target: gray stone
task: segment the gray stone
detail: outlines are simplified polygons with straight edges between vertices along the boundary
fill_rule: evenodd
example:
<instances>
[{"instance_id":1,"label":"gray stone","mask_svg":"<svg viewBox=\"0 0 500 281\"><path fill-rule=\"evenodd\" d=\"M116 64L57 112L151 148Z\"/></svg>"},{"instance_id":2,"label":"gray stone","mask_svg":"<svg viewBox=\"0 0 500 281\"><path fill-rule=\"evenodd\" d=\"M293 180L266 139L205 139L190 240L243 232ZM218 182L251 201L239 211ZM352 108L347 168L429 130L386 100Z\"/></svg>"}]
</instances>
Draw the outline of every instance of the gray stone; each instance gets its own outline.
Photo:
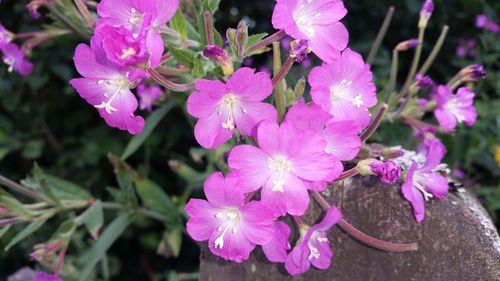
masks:
<instances>
[{"instance_id":1,"label":"gray stone","mask_svg":"<svg viewBox=\"0 0 500 281\"><path fill-rule=\"evenodd\" d=\"M500 239L496 230L486 212L474 196L468 192L451 192L442 201L432 200L426 203L426 218L420 225L413 218L411 207L401 194L399 186L383 186L375 178L365 177L356 177L336 186L324 195L330 203L334 203L343 211L344 219L362 231L374 237L391 242L403 243L418 242L419 251L400 253L389 253L369 247L355 240L342 230L336 227L329 231L330 244L334 252L332 266L327 270L318 270L313 268L308 272L300 276L293 277L287 274L282 264L270 264L265 258L260 248L256 249L249 260L239 264L228 262L212 255L205 244L202 247L200 272L202 281L256 281L315 280L358 281L372 280L389 281L425 281L500 281ZM311 201L310 209L303 221L312 224L321 219L323 212L315 202ZM297 239L296 227L292 226L292 238Z\"/></svg>"}]
</instances>

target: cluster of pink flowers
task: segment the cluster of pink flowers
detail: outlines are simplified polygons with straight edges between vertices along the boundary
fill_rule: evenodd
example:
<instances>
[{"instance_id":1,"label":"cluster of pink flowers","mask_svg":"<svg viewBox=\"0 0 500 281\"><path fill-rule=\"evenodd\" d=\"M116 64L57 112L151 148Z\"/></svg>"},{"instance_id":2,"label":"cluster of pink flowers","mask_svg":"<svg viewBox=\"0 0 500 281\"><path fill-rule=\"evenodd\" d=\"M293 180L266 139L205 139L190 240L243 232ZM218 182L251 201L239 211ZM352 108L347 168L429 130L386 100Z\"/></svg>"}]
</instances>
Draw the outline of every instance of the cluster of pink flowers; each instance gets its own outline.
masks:
<instances>
[{"instance_id":1,"label":"cluster of pink flowers","mask_svg":"<svg viewBox=\"0 0 500 281\"><path fill-rule=\"evenodd\" d=\"M134 87L144 79L148 77L147 69L156 67L160 64L164 49L164 43L160 35L163 27L175 13L179 4L177 0L143 0L139 1L115 0L104 0L96 7L99 17L90 46L82 43L76 47L74 59L76 68L83 77L71 80L71 84L86 101L97 109L100 115L109 126L127 131L132 134L139 134L144 129L144 119L140 116L136 116L135 112L138 106L138 101L130 89ZM139 90L141 98L141 108L151 110L151 106L161 93L154 89L148 89L141 87Z\"/></svg>"}]
</instances>

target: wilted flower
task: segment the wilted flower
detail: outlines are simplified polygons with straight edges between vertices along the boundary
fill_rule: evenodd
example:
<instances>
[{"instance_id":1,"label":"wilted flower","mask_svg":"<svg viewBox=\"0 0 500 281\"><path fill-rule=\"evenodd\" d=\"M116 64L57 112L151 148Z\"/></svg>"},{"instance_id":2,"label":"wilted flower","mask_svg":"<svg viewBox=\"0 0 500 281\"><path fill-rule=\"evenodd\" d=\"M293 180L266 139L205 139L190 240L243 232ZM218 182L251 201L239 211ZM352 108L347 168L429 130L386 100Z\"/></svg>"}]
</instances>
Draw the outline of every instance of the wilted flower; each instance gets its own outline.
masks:
<instances>
[{"instance_id":1,"label":"wilted flower","mask_svg":"<svg viewBox=\"0 0 500 281\"><path fill-rule=\"evenodd\" d=\"M338 209L334 206L332 206L327 213L321 222L311 227L304 224L300 225L300 239L288 256L285 263L285 267L288 272L293 275L298 275L308 271L311 265L319 269L326 269L330 266L333 253L330 247L326 232L329 229L335 224L339 222L342 217L342 215Z\"/></svg>"},{"instance_id":2,"label":"wilted flower","mask_svg":"<svg viewBox=\"0 0 500 281\"><path fill-rule=\"evenodd\" d=\"M426 162L421 166L414 162L406 174L406 178L405 182L402 186L402 191L405 199L409 201L413 208L413 212L417 222L421 222L424 218L425 214L425 201L427 201L434 196L438 199L442 199L448 192L448 180L438 173L433 171L440 163L446 152L440 145L430 146L428 152L426 155Z\"/></svg>"},{"instance_id":3,"label":"wilted flower","mask_svg":"<svg viewBox=\"0 0 500 281\"><path fill-rule=\"evenodd\" d=\"M450 132L456 128L457 124L464 122L469 126L473 125L477 117L477 113L473 103L475 95L469 88L465 87L459 88L456 94L453 94L452 90L446 86L442 85L437 87L437 89L433 96L437 102L437 107L434 113L440 125L445 132Z\"/></svg>"},{"instance_id":4,"label":"wilted flower","mask_svg":"<svg viewBox=\"0 0 500 281\"><path fill-rule=\"evenodd\" d=\"M280 127L276 121L265 120L257 127L257 140L259 147L248 145L238 145L231 150L228 161L229 166L241 177L240 187L246 192L254 192L262 186L261 199L264 204L272 208L277 215L284 215L288 213L292 215L303 215L309 205L309 196L307 190L307 182L327 181L336 168L334 156L327 154L325 150L327 143L320 135L311 130L300 131L290 122L283 122Z\"/></svg>"},{"instance_id":5,"label":"wilted flower","mask_svg":"<svg viewBox=\"0 0 500 281\"><path fill-rule=\"evenodd\" d=\"M275 228L274 234L272 239L269 243L262 245L262 249L267 259L271 262L279 262L284 263L287 257L287 250L291 249L291 246L288 240L291 232L289 226L285 223L280 221L276 221L274 225L274 230Z\"/></svg>"},{"instance_id":6,"label":"wilted flower","mask_svg":"<svg viewBox=\"0 0 500 281\"><path fill-rule=\"evenodd\" d=\"M383 183L388 184L393 184L399 181L401 176L401 167L395 162L391 160L390 160L379 163L375 163L369 164L370 167L373 173L377 175Z\"/></svg>"},{"instance_id":7,"label":"wilted flower","mask_svg":"<svg viewBox=\"0 0 500 281\"><path fill-rule=\"evenodd\" d=\"M154 104L163 94L163 93L160 87L153 85L149 86L143 83L142 83L137 86L137 93L140 99L139 103L139 107L141 110L145 110L145 109L151 112Z\"/></svg>"},{"instance_id":8,"label":"wilted flower","mask_svg":"<svg viewBox=\"0 0 500 281\"><path fill-rule=\"evenodd\" d=\"M297 62L303 62L311 51L307 40L295 40L290 43L290 57L294 59Z\"/></svg>"},{"instance_id":9,"label":"wilted flower","mask_svg":"<svg viewBox=\"0 0 500 281\"><path fill-rule=\"evenodd\" d=\"M365 63L361 55L347 48L342 54L340 58L332 63L313 68L309 76L309 82L311 86L311 96L315 104L320 105L322 109L330 113L336 121L343 120L354 120L363 128L367 127L371 120L368 109L377 103L376 92L376 87L372 81L373 76L369 65Z\"/></svg>"},{"instance_id":10,"label":"wilted flower","mask_svg":"<svg viewBox=\"0 0 500 281\"><path fill-rule=\"evenodd\" d=\"M466 67L459 72L460 80L463 82L472 82L484 79L486 78L487 74L482 64L475 64Z\"/></svg>"},{"instance_id":11,"label":"wilted flower","mask_svg":"<svg viewBox=\"0 0 500 281\"><path fill-rule=\"evenodd\" d=\"M134 113L137 108L138 104L137 100L130 90L133 78L133 74L126 69L120 67L109 62L98 42L94 40L91 43L92 48L84 44L79 44L75 51L74 59L77 70L84 78L78 78L70 80L70 84L75 88L82 98L97 109L100 115L110 127L126 130L132 134L138 134L144 129L144 119L139 116L135 116Z\"/></svg>"},{"instance_id":12,"label":"wilted flower","mask_svg":"<svg viewBox=\"0 0 500 281\"><path fill-rule=\"evenodd\" d=\"M255 73L251 68L239 68L229 79L226 84L217 80L198 80L195 85L196 91L189 96L187 103L187 109L190 114L199 119L195 127L195 136L199 144L206 148L215 148L229 140L232 136L235 129L238 129L243 135L251 135L255 125L261 121L266 119L277 120L277 113L275 108L271 104L260 102L272 94L272 82L267 73Z\"/></svg>"},{"instance_id":13,"label":"wilted flower","mask_svg":"<svg viewBox=\"0 0 500 281\"><path fill-rule=\"evenodd\" d=\"M314 1L306 0L278 0L273 12L272 23L274 28L283 30L290 36L296 39L309 41L309 46L313 52L321 59L326 62L330 62L339 56L341 51L347 47L349 34L347 30L343 24L339 22L347 13L342 0L318 0Z\"/></svg>"},{"instance_id":14,"label":"wilted flower","mask_svg":"<svg viewBox=\"0 0 500 281\"><path fill-rule=\"evenodd\" d=\"M24 76L29 75L32 71L34 65L25 58L25 54L16 44L12 43L8 43L0 47L0 48L3 53L3 62L8 65L8 72L12 72L15 71Z\"/></svg>"},{"instance_id":15,"label":"wilted flower","mask_svg":"<svg viewBox=\"0 0 500 281\"><path fill-rule=\"evenodd\" d=\"M258 201L251 201L245 204L245 195L242 189L238 187L238 177L233 174L228 175L225 180L223 174L219 172L209 177L204 183L204 191L208 200L191 199L185 207L189 219L186 225L187 231L192 238L197 241L209 240L208 245L212 253L225 259L237 262L241 262L247 259L255 246L269 243L273 239L275 218L272 211Z\"/></svg>"}]
</instances>

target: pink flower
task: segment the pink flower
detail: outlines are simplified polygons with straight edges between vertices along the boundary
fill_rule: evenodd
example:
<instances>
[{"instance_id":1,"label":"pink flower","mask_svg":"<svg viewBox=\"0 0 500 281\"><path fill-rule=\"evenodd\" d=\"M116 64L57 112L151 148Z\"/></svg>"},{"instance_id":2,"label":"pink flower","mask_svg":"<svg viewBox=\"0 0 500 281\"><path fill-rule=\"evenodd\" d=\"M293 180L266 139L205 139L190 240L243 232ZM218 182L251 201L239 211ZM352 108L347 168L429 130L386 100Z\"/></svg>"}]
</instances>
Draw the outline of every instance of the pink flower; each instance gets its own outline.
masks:
<instances>
[{"instance_id":1,"label":"pink flower","mask_svg":"<svg viewBox=\"0 0 500 281\"><path fill-rule=\"evenodd\" d=\"M339 57L341 51L347 47L349 36L348 32L344 25L339 22L347 13L342 0L278 0L273 12L272 23L274 28L284 30L287 34L295 39L305 40L309 40L309 46L312 50L319 58L328 63Z\"/></svg>"},{"instance_id":2,"label":"pink flower","mask_svg":"<svg viewBox=\"0 0 500 281\"><path fill-rule=\"evenodd\" d=\"M11 34L10 33L4 26L0 24L0 48L5 45L11 42L12 40Z\"/></svg>"},{"instance_id":3,"label":"pink flower","mask_svg":"<svg viewBox=\"0 0 500 281\"><path fill-rule=\"evenodd\" d=\"M409 201L413 208L413 212L417 222L421 222L424 218L425 214L425 201L427 201L434 196L438 199L444 198L448 191L448 182L446 178L438 173L433 171L440 163L446 152L444 148L438 144L428 146L428 151L426 155L426 162L420 167L415 161L407 172L405 184L402 185L402 191L405 199Z\"/></svg>"},{"instance_id":4,"label":"pink flower","mask_svg":"<svg viewBox=\"0 0 500 281\"><path fill-rule=\"evenodd\" d=\"M275 218L271 210L258 201L251 201L245 204L245 196L242 189L238 187L238 177L233 174L228 175L226 179L219 171L210 176L205 182L204 187L204 191L208 201L197 199L191 199L184 209L190 217L186 226L188 234L196 241L200 241L209 240L208 245L212 253L225 259L237 262L241 262L249 257L250 252L255 248L255 245L261 245L269 243L273 237L274 231L274 224Z\"/></svg>"},{"instance_id":5,"label":"pink flower","mask_svg":"<svg viewBox=\"0 0 500 281\"><path fill-rule=\"evenodd\" d=\"M392 160L389 160L384 162L378 163L373 163L369 165L371 169L371 171L377 175L383 183L388 184L393 184L399 181L400 180L401 168L396 162Z\"/></svg>"},{"instance_id":6,"label":"pink flower","mask_svg":"<svg viewBox=\"0 0 500 281\"><path fill-rule=\"evenodd\" d=\"M269 243L262 245L262 249L267 259L271 262L277 262L284 263L286 259L287 255L287 250L291 249L291 246L288 240L291 232L290 229L286 223L278 221L274 225L275 230L274 235L272 239Z\"/></svg>"},{"instance_id":7,"label":"pink flower","mask_svg":"<svg viewBox=\"0 0 500 281\"><path fill-rule=\"evenodd\" d=\"M42 272L37 272L34 281L63 281L61 278L56 275L52 275Z\"/></svg>"},{"instance_id":8,"label":"pink flower","mask_svg":"<svg viewBox=\"0 0 500 281\"><path fill-rule=\"evenodd\" d=\"M354 120L363 128L368 126L370 122L370 115L367 109L377 104L376 91L376 87L372 81L373 76L369 65L364 63L363 58L358 53L346 48L339 59L330 64L326 64L314 68L309 75L309 82L311 86L311 96L315 104L320 105L322 109L330 113L336 121L343 120Z\"/></svg>"},{"instance_id":9,"label":"pink flower","mask_svg":"<svg viewBox=\"0 0 500 281\"><path fill-rule=\"evenodd\" d=\"M130 90L132 74L128 71L115 65L108 61L102 49L94 39L91 44L92 48L84 44L78 45L75 51L74 59L77 70L84 78L71 79L70 83L85 100L97 109L100 115L110 127L126 130L132 134L138 134L144 129L144 119L139 116L135 116L134 113L137 108L137 100Z\"/></svg>"},{"instance_id":10,"label":"pink flower","mask_svg":"<svg viewBox=\"0 0 500 281\"><path fill-rule=\"evenodd\" d=\"M12 43L8 43L0 47L0 48L3 53L3 62L8 65L8 72L16 71L23 76L27 76L31 73L34 65L25 58L25 54L16 44Z\"/></svg>"},{"instance_id":11,"label":"pink flower","mask_svg":"<svg viewBox=\"0 0 500 281\"><path fill-rule=\"evenodd\" d=\"M268 119L273 120L277 120L277 112L271 104L260 102L272 94L272 83L267 73L255 73L251 68L240 68L229 79L226 84L220 81L198 80L195 85L196 91L189 96L187 104L187 109L190 114L199 119L195 127L195 136L199 144L206 148L215 148L229 140L232 136L235 129L245 135L251 135L255 125L264 120Z\"/></svg>"},{"instance_id":12,"label":"pink flower","mask_svg":"<svg viewBox=\"0 0 500 281\"><path fill-rule=\"evenodd\" d=\"M437 108L434 113L440 125L445 132L450 132L454 130L458 124L464 122L469 126L473 125L477 118L477 113L473 103L475 95L469 88L465 87L459 88L456 94L453 94L451 89L446 86L442 85L437 87L434 97L437 102Z\"/></svg>"},{"instance_id":13,"label":"pink flower","mask_svg":"<svg viewBox=\"0 0 500 281\"><path fill-rule=\"evenodd\" d=\"M484 28L489 21L488 17L486 15L482 14L481 14L476 17L476 27L479 28Z\"/></svg>"},{"instance_id":14,"label":"pink flower","mask_svg":"<svg viewBox=\"0 0 500 281\"><path fill-rule=\"evenodd\" d=\"M160 30L172 17L178 8L179 4L179 0L105 0L100 2L97 7L97 11L100 17L105 21L118 28L124 28L130 31L133 37L140 38L145 41L149 55L149 67L154 68L160 64L161 59L164 49L164 42L160 35ZM133 44L130 46L126 45L121 54L125 55L133 52L138 44Z\"/></svg>"},{"instance_id":15,"label":"pink flower","mask_svg":"<svg viewBox=\"0 0 500 281\"><path fill-rule=\"evenodd\" d=\"M105 21L99 21L95 30L95 36L97 36L102 43L102 47L105 52L108 59L112 62L123 67L132 66L137 66L139 63L144 65L148 63L149 56L149 52L146 45L146 33L142 32L138 34L135 34L121 26L119 27L114 27Z\"/></svg>"},{"instance_id":16,"label":"pink flower","mask_svg":"<svg viewBox=\"0 0 500 281\"><path fill-rule=\"evenodd\" d=\"M359 134L361 130L357 123L351 120L339 121L333 121L331 115L321 109L318 105L314 104L309 105L298 103L289 109L284 122L289 122L295 126L298 130L312 130L320 135L326 140L327 144L325 151L328 154L334 156L334 162L331 164L335 167L327 181L332 181L340 175L343 170L343 164L339 161L346 161L354 159L359 152L361 145ZM324 191L327 187L326 182L313 184L310 189L317 191Z\"/></svg>"},{"instance_id":17,"label":"pink flower","mask_svg":"<svg viewBox=\"0 0 500 281\"><path fill-rule=\"evenodd\" d=\"M143 110L147 109L150 113L152 111L152 107L157 100L163 95L163 93L160 87L154 85L150 86L147 85L143 83L142 83L138 85L137 89L137 93L140 99L139 106L140 109Z\"/></svg>"},{"instance_id":18,"label":"pink flower","mask_svg":"<svg viewBox=\"0 0 500 281\"><path fill-rule=\"evenodd\" d=\"M262 202L273 209L277 215L283 215L287 213L294 215L303 215L307 208L309 203L307 188L307 182L316 182L327 181L335 168L335 158L325 152L327 142L320 135L311 130L301 131L295 128L291 122L283 122L280 127L276 121L267 120L260 123L257 129L257 139L259 147L248 145L239 145L233 148L229 155L228 164L241 178L240 187L246 192L253 192L263 187L261 194Z\"/></svg>"},{"instance_id":19,"label":"pink flower","mask_svg":"<svg viewBox=\"0 0 500 281\"><path fill-rule=\"evenodd\" d=\"M311 265L319 269L326 269L330 266L333 253L329 245L326 231L331 228L334 224L338 223L343 216L335 206L332 206L327 213L321 222L309 228L307 225L300 225L301 236L298 243L288 256L285 263L285 267L288 272L293 275L298 275L308 271Z\"/></svg>"}]
</instances>

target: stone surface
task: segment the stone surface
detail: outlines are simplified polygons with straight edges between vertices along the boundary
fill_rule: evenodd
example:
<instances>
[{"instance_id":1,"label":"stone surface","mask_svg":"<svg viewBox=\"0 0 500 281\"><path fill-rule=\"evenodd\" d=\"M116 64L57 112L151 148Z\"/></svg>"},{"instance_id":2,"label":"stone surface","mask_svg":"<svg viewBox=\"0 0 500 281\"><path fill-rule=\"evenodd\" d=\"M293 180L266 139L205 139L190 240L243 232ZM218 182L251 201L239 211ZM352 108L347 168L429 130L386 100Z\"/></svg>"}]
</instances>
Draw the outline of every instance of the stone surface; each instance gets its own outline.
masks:
<instances>
[{"instance_id":1,"label":"stone surface","mask_svg":"<svg viewBox=\"0 0 500 281\"><path fill-rule=\"evenodd\" d=\"M399 186L388 187L381 184L374 178L362 178L356 177L338 185L325 195L330 203L335 203L342 211L345 219L360 230L374 237L388 241L402 243L418 242L419 250L414 252L398 253L388 253L368 247L353 239L337 227L332 228L329 234L330 243L334 252L332 267L327 270L317 270L313 268L307 273L300 276L292 277L287 274L282 264L269 264L258 246L249 260L239 264L227 262L210 254L206 244L202 245L200 273L202 281L288 281L315 280L358 281L372 280L389 281L421 281L500 281L500 239L494 226L483 208L470 192L452 192L442 201L433 200L426 203L426 217L422 224L417 224L413 218L411 208L401 195ZM315 223L324 214L314 201L304 222ZM291 235L295 242L297 235L296 231Z\"/></svg>"}]
</instances>

